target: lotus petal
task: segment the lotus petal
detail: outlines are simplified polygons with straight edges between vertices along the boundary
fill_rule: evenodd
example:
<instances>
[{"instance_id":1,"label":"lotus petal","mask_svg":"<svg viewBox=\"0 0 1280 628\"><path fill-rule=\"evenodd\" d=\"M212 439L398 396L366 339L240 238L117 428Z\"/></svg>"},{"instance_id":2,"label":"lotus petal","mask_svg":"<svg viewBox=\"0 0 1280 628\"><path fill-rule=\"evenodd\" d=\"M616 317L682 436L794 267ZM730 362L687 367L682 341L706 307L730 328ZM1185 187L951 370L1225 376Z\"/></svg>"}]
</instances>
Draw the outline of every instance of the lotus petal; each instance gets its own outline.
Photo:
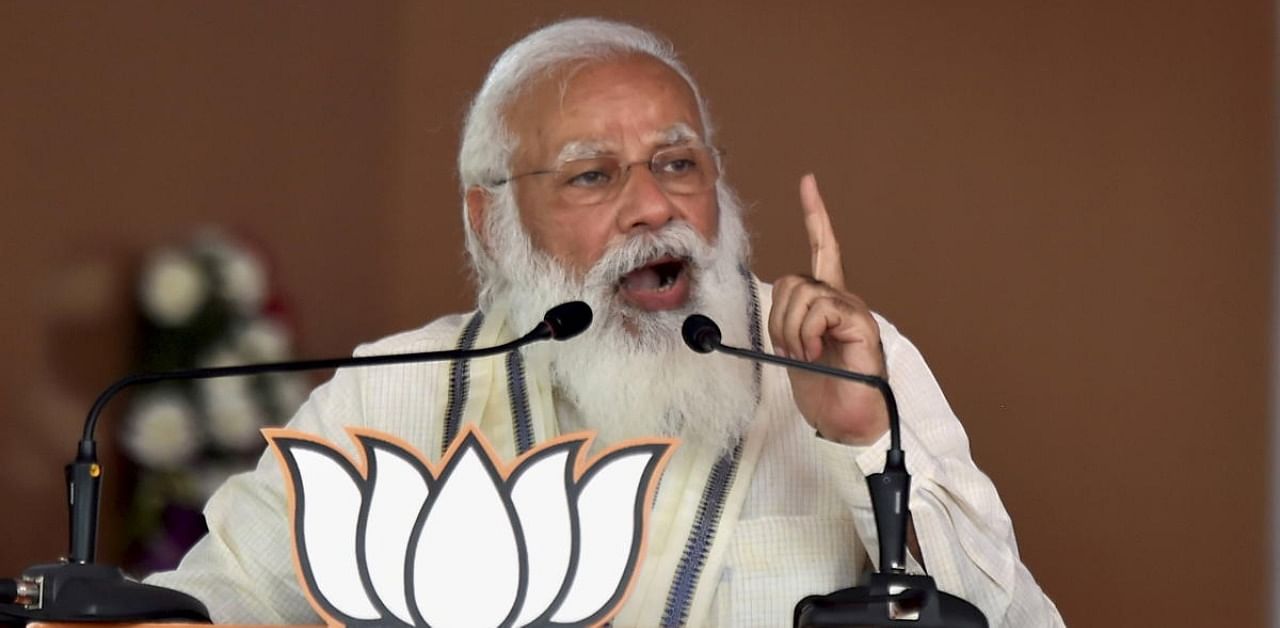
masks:
<instances>
[{"instance_id":1,"label":"lotus petal","mask_svg":"<svg viewBox=\"0 0 1280 628\"><path fill-rule=\"evenodd\" d=\"M621 602L639 565L648 495L672 443L656 442L617 449L602 456L576 478L578 455L587 438L571 439L539 447L521 461L507 479L502 477L481 434L469 428L437 474L398 441L365 432L351 432L364 449L366 476L335 446L284 430L263 431L278 453L293 492L295 550L303 582L316 608L333 625L418 626L464 627L566 624L593 625L605 621Z\"/></svg>"},{"instance_id":2,"label":"lotus petal","mask_svg":"<svg viewBox=\"0 0 1280 628\"><path fill-rule=\"evenodd\" d=\"M629 579L634 573L643 539L640 534L643 528L644 499L665 445L647 445L626 448L606 454L589 469L582 479L577 504L579 539L578 559L569 592L551 618L556 623L594 623L616 604L625 592Z\"/></svg>"},{"instance_id":3,"label":"lotus petal","mask_svg":"<svg viewBox=\"0 0 1280 628\"><path fill-rule=\"evenodd\" d=\"M368 465L367 481L370 493L367 497L364 515L363 560L368 580L376 596L388 612L406 624L414 624L405 587L405 569L407 553L412 533L430 491L427 470L409 453L390 443L361 436Z\"/></svg>"},{"instance_id":4,"label":"lotus petal","mask_svg":"<svg viewBox=\"0 0 1280 628\"><path fill-rule=\"evenodd\" d=\"M380 614L370 599L360 576L356 555L357 524L362 500L359 476L348 460L327 447L301 439L274 438L272 442L284 457L294 489L295 503L295 540L297 556L313 580L307 586L326 610L335 616L358 620L377 620Z\"/></svg>"},{"instance_id":5,"label":"lotus petal","mask_svg":"<svg viewBox=\"0 0 1280 628\"><path fill-rule=\"evenodd\" d=\"M410 590L418 613L425 624L448 627L499 626L513 614L522 590L523 545L510 498L503 489L503 480L473 435L469 433L438 479L438 487L428 500L410 555Z\"/></svg>"},{"instance_id":6,"label":"lotus petal","mask_svg":"<svg viewBox=\"0 0 1280 628\"><path fill-rule=\"evenodd\" d=\"M521 609L513 623L517 626L527 625L544 614L562 590L573 558L574 523L567 488L573 481L570 462L581 445L581 440L550 446L531 455L509 477L511 495L524 536L528 559L526 575L527 588Z\"/></svg>"}]
</instances>

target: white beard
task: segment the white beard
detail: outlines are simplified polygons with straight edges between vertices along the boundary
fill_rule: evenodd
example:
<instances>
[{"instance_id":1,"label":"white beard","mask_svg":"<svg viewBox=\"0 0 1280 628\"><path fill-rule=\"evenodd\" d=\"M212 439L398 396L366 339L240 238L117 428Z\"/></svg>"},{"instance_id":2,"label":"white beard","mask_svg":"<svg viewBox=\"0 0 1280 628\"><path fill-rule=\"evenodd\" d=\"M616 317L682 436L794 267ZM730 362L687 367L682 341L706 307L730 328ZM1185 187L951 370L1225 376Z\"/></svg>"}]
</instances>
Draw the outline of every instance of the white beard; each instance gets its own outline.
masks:
<instances>
[{"instance_id":1,"label":"white beard","mask_svg":"<svg viewBox=\"0 0 1280 628\"><path fill-rule=\"evenodd\" d=\"M707 243L685 222L674 223L657 231L614 242L581 282L571 277L557 261L533 247L521 224L509 190L494 195L487 224L496 277L480 288L487 305L503 301L509 304L511 325L519 334L537 324L549 308L566 301L583 300L593 308L593 325L580 336L565 342L543 342L523 350L530 365L550 365L561 430L596 430L598 443L607 444L630 438L661 435L678 437L687 445L725 450L733 446L753 419L756 395L752 364L724 354L697 354L684 344L680 330L686 316L701 312L719 323L725 344L750 347L749 326L754 324L749 279L743 275L748 246L740 205L731 192L718 186L720 228L715 247ZM691 283L690 301L680 309L652 313L631 307L616 294L620 278L635 268L667 255L685 259Z\"/></svg>"}]
</instances>

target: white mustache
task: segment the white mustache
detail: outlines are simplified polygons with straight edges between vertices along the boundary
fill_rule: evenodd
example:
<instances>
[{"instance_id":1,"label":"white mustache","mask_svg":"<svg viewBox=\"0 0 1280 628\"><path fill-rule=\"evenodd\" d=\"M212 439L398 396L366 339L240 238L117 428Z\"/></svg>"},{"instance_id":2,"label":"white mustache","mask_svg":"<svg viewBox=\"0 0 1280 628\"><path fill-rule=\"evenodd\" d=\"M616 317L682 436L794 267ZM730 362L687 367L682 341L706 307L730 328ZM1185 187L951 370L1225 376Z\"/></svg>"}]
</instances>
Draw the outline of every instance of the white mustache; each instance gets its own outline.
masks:
<instances>
[{"instance_id":1,"label":"white mustache","mask_svg":"<svg viewBox=\"0 0 1280 628\"><path fill-rule=\"evenodd\" d=\"M624 275L663 257L671 257L684 260L695 269L706 269L714 259L715 250L688 223L677 222L658 231L639 234L610 247L584 278L584 287L588 289L612 289Z\"/></svg>"}]
</instances>

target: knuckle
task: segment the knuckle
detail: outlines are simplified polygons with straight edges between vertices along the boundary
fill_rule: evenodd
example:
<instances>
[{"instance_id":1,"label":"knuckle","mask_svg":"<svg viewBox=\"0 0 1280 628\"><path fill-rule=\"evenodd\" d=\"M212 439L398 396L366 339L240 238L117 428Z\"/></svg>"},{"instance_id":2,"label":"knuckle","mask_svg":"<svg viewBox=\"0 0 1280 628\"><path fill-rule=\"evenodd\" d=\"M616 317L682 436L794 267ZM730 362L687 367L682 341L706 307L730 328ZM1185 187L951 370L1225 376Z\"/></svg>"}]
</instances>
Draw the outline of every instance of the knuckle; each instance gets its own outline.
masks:
<instances>
[{"instance_id":1,"label":"knuckle","mask_svg":"<svg viewBox=\"0 0 1280 628\"><path fill-rule=\"evenodd\" d=\"M797 274L789 274L779 278L774 282L776 290L780 289L785 290L790 290L807 282L809 278L805 276Z\"/></svg>"},{"instance_id":2,"label":"knuckle","mask_svg":"<svg viewBox=\"0 0 1280 628\"><path fill-rule=\"evenodd\" d=\"M798 286L795 290L804 297L806 301L812 301L822 297L830 287L821 281L810 277L806 277L804 283Z\"/></svg>"}]
</instances>

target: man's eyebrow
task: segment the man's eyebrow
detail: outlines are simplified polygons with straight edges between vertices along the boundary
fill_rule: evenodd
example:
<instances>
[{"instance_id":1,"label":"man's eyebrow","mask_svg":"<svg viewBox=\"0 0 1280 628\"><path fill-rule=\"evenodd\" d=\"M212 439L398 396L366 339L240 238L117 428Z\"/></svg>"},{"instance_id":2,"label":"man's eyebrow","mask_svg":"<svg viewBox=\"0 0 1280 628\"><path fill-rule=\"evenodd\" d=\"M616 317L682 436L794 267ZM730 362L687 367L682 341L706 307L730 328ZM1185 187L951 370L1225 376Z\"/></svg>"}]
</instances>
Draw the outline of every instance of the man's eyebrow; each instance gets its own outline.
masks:
<instances>
[{"instance_id":1,"label":"man's eyebrow","mask_svg":"<svg viewBox=\"0 0 1280 628\"><path fill-rule=\"evenodd\" d=\"M593 158L609 153L609 149L600 141L582 140L580 141L571 141L565 144L561 149L557 157L556 163L563 163L571 160Z\"/></svg>"},{"instance_id":2,"label":"man's eyebrow","mask_svg":"<svg viewBox=\"0 0 1280 628\"><path fill-rule=\"evenodd\" d=\"M563 163L574 160L595 158L615 152L607 142L596 140L574 140L566 143L558 153L556 163ZM687 124L682 122L657 132L653 135L659 148L692 143L700 140L698 134Z\"/></svg>"},{"instance_id":3,"label":"man's eyebrow","mask_svg":"<svg viewBox=\"0 0 1280 628\"><path fill-rule=\"evenodd\" d=\"M686 123L677 123L665 130L660 132L659 135L662 139L662 146L670 146L690 143L700 140L697 133Z\"/></svg>"}]
</instances>

